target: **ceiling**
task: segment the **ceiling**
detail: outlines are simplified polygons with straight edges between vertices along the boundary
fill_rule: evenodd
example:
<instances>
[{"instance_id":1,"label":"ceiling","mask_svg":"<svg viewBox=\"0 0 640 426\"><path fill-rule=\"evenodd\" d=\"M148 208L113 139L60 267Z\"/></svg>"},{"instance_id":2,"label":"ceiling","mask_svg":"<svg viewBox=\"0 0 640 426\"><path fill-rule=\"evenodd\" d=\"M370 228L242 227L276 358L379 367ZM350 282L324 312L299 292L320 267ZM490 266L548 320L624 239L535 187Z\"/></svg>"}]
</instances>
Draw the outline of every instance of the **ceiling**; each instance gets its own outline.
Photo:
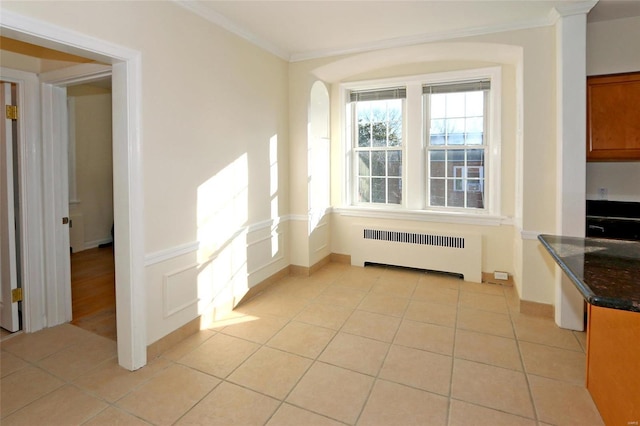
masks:
<instances>
[{"instance_id":1,"label":"ceiling","mask_svg":"<svg viewBox=\"0 0 640 426\"><path fill-rule=\"evenodd\" d=\"M568 0L429 0L395 1L304 0L290 1L255 0L173 0L184 7L272 52L285 59L294 61L345 53L351 53L387 47L394 47L450 38L547 25L552 24L554 20L553 9L569 12L577 10L589 10L596 1ZM607 20L640 15L640 0L600 0L589 15L589 21Z\"/></svg>"}]
</instances>

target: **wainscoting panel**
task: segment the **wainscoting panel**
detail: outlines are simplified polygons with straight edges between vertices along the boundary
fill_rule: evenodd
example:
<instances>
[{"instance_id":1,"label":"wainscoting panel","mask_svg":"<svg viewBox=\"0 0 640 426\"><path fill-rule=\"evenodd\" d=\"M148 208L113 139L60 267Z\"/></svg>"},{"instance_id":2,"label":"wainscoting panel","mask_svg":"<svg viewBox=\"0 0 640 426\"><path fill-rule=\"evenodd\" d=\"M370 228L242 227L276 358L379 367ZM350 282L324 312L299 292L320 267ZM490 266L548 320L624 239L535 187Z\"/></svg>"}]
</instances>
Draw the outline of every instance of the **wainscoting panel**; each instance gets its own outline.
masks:
<instances>
[{"instance_id":1,"label":"wainscoting panel","mask_svg":"<svg viewBox=\"0 0 640 426\"><path fill-rule=\"evenodd\" d=\"M147 289L147 344L152 344L197 318L203 323L218 318L233 309L252 287L288 267L289 261L285 245L287 241L288 221L284 219L279 221L266 221L244 227L233 232L230 238L218 247L202 244L197 241L183 244L158 252L149 254L145 257Z\"/></svg>"},{"instance_id":2,"label":"wainscoting panel","mask_svg":"<svg viewBox=\"0 0 640 426\"><path fill-rule=\"evenodd\" d=\"M181 311L198 304L198 293L195 287L189 284L195 282L198 278L198 264L193 264L188 267L165 274L163 278L163 316L165 319L176 314Z\"/></svg>"}]
</instances>

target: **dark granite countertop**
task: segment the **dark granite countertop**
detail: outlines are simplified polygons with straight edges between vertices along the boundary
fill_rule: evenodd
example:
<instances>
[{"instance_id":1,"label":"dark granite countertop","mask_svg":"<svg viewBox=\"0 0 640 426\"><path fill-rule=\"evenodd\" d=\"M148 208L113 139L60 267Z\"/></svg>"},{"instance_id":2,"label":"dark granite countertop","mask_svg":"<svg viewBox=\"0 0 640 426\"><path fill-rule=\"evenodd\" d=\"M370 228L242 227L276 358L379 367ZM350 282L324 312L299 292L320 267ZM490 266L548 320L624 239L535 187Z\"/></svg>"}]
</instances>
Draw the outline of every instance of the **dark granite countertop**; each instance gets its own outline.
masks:
<instances>
[{"instance_id":1,"label":"dark granite countertop","mask_svg":"<svg viewBox=\"0 0 640 426\"><path fill-rule=\"evenodd\" d=\"M640 242L619 240L541 235L538 238L560 266L574 283L588 303L597 306L630 311L640 312Z\"/></svg>"}]
</instances>

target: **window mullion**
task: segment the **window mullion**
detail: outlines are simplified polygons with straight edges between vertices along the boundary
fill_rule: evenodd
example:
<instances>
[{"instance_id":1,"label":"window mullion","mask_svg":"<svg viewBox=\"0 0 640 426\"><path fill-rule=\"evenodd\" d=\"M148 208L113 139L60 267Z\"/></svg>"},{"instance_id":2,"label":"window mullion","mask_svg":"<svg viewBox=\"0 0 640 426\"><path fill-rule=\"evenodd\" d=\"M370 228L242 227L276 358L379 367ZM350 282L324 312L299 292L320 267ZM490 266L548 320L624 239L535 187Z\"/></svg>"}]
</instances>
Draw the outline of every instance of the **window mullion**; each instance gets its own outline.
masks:
<instances>
[{"instance_id":1,"label":"window mullion","mask_svg":"<svg viewBox=\"0 0 640 426\"><path fill-rule=\"evenodd\" d=\"M420 82L413 82L407 85L407 93L405 113L406 135L404 151L403 189L406 208L413 210L419 210L425 208L426 182L424 152L423 119L422 90L422 86Z\"/></svg>"}]
</instances>

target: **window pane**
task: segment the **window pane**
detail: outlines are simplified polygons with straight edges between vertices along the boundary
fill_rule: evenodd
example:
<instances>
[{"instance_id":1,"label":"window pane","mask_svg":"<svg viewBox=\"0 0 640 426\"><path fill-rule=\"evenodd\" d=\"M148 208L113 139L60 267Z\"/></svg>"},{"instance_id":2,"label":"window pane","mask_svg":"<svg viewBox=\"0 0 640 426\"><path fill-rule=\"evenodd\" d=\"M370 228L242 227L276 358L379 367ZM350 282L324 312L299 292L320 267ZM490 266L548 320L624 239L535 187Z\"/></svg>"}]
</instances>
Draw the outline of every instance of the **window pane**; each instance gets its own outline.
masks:
<instances>
[{"instance_id":1,"label":"window pane","mask_svg":"<svg viewBox=\"0 0 640 426\"><path fill-rule=\"evenodd\" d=\"M364 102L356 102L356 114L358 122L371 122L371 102L362 101Z\"/></svg>"},{"instance_id":2,"label":"window pane","mask_svg":"<svg viewBox=\"0 0 640 426\"><path fill-rule=\"evenodd\" d=\"M438 134L434 135L431 135L430 140L430 145L444 145L445 143L445 135L443 134Z\"/></svg>"},{"instance_id":3,"label":"window pane","mask_svg":"<svg viewBox=\"0 0 640 426\"><path fill-rule=\"evenodd\" d=\"M382 147L386 146L387 142L387 127L385 122L373 122L372 125L372 145L375 147Z\"/></svg>"},{"instance_id":4,"label":"window pane","mask_svg":"<svg viewBox=\"0 0 640 426\"><path fill-rule=\"evenodd\" d=\"M359 178L358 183L358 192L359 196L358 201L361 202L370 202L370 182L369 178Z\"/></svg>"},{"instance_id":5,"label":"window pane","mask_svg":"<svg viewBox=\"0 0 640 426\"><path fill-rule=\"evenodd\" d=\"M402 200L402 193L401 178L388 178L388 203L401 204Z\"/></svg>"},{"instance_id":6,"label":"window pane","mask_svg":"<svg viewBox=\"0 0 640 426\"><path fill-rule=\"evenodd\" d=\"M402 121L402 99L395 99L386 101L387 103L387 110L388 116L385 120L392 121Z\"/></svg>"},{"instance_id":7,"label":"window pane","mask_svg":"<svg viewBox=\"0 0 640 426\"><path fill-rule=\"evenodd\" d=\"M363 151L359 152L359 163L358 172L359 176L370 176L370 162L369 164L370 156L370 151Z\"/></svg>"},{"instance_id":8,"label":"window pane","mask_svg":"<svg viewBox=\"0 0 640 426\"><path fill-rule=\"evenodd\" d=\"M468 133L466 136L466 141L467 145L482 145L484 140L483 135L483 133Z\"/></svg>"},{"instance_id":9,"label":"window pane","mask_svg":"<svg viewBox=\"0 0 640 426\"><path fill-rule=\"evenodd\" d=\"M386 191L385 184L386 178L372 178L372 195L371 202L378 203L386 203Z\"/></svg>"},{"instance_id":10,"label":"window pane","mask_svg":"<svg viewBox=\"0 0 640 426\"><path fill-rule=\"evenodd\" d=\"M445 169L446 171L445 162L445 156L446 152L441 150L429 152L429 175L432 177L445 177Z\"/></svg>"},{"instance_id":11,"label":"window pane","mask_svg":"<svg viewBox=\"0 0 640 426\"><path fill-rule=\"evenodd\" d=\"M465 117L465 93L450 93L446 95L446 117Z\"/></svg>"},{"instance_id":12,"label":"window pane","mask_svg":"<svg viewBox=\"0 0 640 426\"><path fill-rule=\"evenodd\" d=\"M430 142L429 140L430 145L445 145L445 119L435 119L431 120L430 129L429 131L430 135Z\"/></svg>"},{"instance_id":13,"label":"window pane","mask_svg":"<svg viewBox=\"0 0 640 426\"><path fill-rule=\"evenodd\" d=\"M389 133L388 136L388 146L402 146L402 121L390 121L388 124Z\"/></svg>"},{"instance_id":14,"label":"window pane","mask_svg":"<svg viewBox=\"0 0 640 426\"><path fill-rule=\"evenodd\" d=\"M467 181L467 207L472 208L484 208L484 180L477 179L471 179Z\"/></svg>"},{"instance_id":15,"label":"window pane","mask_svg":"<svg viewBox=\"0 0 640 426\"><path fill-rule=\"evenodd\" d=\"M484 128L483 129L484 121L482 117L470 117L466 119L466 129L465 129L467 133L482 133Z\"/></svg>"},{"instance_id":16,"label":"window pane","mask_svg":"<svg viewBox=\"0 0 640 426\"><path fill-rule=\"evenodd\" d=\"M388 169L387 176L402 176L402 151L398 150L388 151Z\"/></svg>"},{"instance_id":17,"label":"window pane","mask_svg":"<svg viewBox=\"0 0 640 426\"><path fill-rule=\"evenodd\" d=\"M446 120L446 125L448 136L447 140L447 144L452 145L463 145L464 143L465 119L450 119Z\"/></svg>"},{"instance_id":18,"label":"window pane","mask_svg":"<svg viewBox=\"0 0 640 426\"><path fill-rule=\"evenodd\" d=\"M456 177L460 178L464 177L464 150L447 150L447 177Z\"/></svg>"},{"instance_id":19,"label":"window pane","mask_svg":"<svg viewBox=\"0 0 640 426\"><path fill-rule=\"evenodd\" d=\"M455 179L447 181L447 207L464 207L464 192L463 179Z\"/></svg>"},{"instance_id":20,"label":"window pane","mask_svg":"<svg viewBox=\"0 0 640 426\"><path fill-rule=\"evenodd\" d=\"M445 206L445 179L430 179L430 206Z\"/></svg>"},{"instance_id":21,"label":"window pane","mask_svg":"<svg viewBox=\"0 0 640 426\"><path fill-rule=\"evenodd\" d=\"M467 151L467 166L472 167L484 167L484 150L480 149L472 149ZM467 177L472 177L471 175ZM482 177L484 176L479 176Z\"/></svg>"},{"instance_id":22,"label":"window pane","mask_svg":"<svg viewBox=\"0 0 640 426\"><path fill-rule=\"evenodd\" d=\"M482 116L484 112L484 92L480 91L475 91L471 92L466 92L466 106L465 110L466 116Z\"/></svg>"},{"instance_id":23,"label":"window pane","mask_svg":"<svg viewBox=\"0 0 640 426\"><path fill-rule=\"evenodd\" d=\"M371 101L372 115L372 122L383 122L387 121L387 101L383 100L378 101Z\"/></svg>"},{"instance_id":24,"label":"window pane","mask_svg":"<svg viewBox=\"0 0 640 426\"><path fill-rule=\"evenodd\" d=\"M372 151L371 154L371 164L372 176L386 176L386 160L384 151Z\"/></svg>"},{"instance_id":25,"label":"window pane","mask_svg":"<svg viewBox=\"0 0 640 426\"><path fill-rule=\"evenodd\" d=\"M361 122L359 120L358 127L358 147L371 147L371 127L369 121Z\"/></svg>"},{"instance_id":26,"label":"window pane","mask_svg":"<svg viewBox=\"0 0 640 426\"><path fill-rule=\"evenodd\" d=\"M445 104L446 94L435 94L430 96L430 118L443 118L446 116L445 112L445 108L446 102Z\"/></svg>"}]
</instances>

